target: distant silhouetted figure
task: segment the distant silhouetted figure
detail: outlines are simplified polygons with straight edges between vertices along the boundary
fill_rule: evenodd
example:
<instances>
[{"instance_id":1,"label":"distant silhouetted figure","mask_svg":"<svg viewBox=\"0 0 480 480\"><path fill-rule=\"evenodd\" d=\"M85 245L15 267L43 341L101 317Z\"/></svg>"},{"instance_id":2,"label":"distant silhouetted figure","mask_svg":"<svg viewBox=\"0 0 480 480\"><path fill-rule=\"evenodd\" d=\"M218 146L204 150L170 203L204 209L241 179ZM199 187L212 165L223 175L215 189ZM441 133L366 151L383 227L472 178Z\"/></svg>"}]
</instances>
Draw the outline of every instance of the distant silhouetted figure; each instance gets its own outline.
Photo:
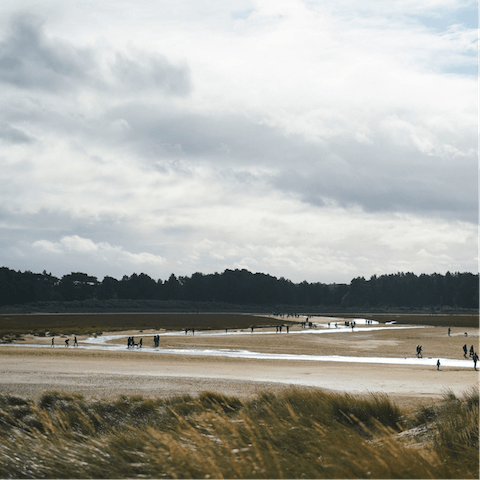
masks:
<instances>
[{"instance_id":1,"label":"distant silhouetted figure","mask_svg":"<svg viewBox=\"0 0 480 480\"><path fill-rule=\"evenodd\" d=\"M78 343L76 335L74 338L74 346L77 346L78 348Z\"/></svg>"},{"instance_id":2,"label":"distant silhouetted figure","mask_svg":"<svg viewBox=\"0 0 480 480\"><path fill-rule=\"evenodd\" d=\"M142 348L143 340L143 338L140 338L139 345L138 344L139 348Z\"/></svg>"},{"instance_id":3,"label":"distant silhouetted figure","mask_svg":"<svg viewBox=\"0 0 480 480\"><path fill-rule=\"evenodd\" d=\"M473 359L474 364L474 368L475 372L477 370L476 365L478 360L478 356L476 352L474 352Z\"/></svg>"},{"instance_id":4,"label":"distant silhouetted figure","mask_svg":"<svg viewBox=\"0 0 480 480\"><path fill-rule=\"evenodd\" d=\"M466 333L465 331L465 337L469 336L468 335L467 331Z\"/></svg>"},{"instance_id":5,"label":"distant silhouetted figure","mask_svg":"<svg viewBox=\"0 0 480 480\"><path fill-rule=\"evenodd\" d=\"M228 328L227 329L226 327L225 332L228 333Z\"/></svg>"},{"instance_id":6,"label":"distant silhouetted figure","mask_svg":"<svg viewBox=\"0 0 480 480\"><path fill-rule=\"evenodd\" d=\"M473 356L474 352L475 354L474 350L474 346L472 344L469 352L469 356Z\"/></svg>"},{"instance_id":7,"label":"distant silhouetted figure","mask_svg":"<svg viewBox=\"0 0 480 480\"><path fill-rule=\"evenodd\" d=\"M464 344L463 348L464 354L465 359L467 357L467 353L468 349L466 344Z\"/></svg>"},{"instance_id":8,"label":"distant silhouetted figure","mask_svg":"<svg viewBox=\"0 0 480 480\"><path fill-rule=\"evenodd\" d=\"M195 328L192 328L192 335L196 334L195 333Z\"/></svg>"},{"instance_id":9,"label":"distant silhouetted figure","mask_svg":"<svg viewBox=\"0 0 480 480\"><path fill-rule=\"evenodd\" d=\"M440 366L440 361L438 358L437 363L437 370L439 370Z\"/></svg>"},{"instance_id":10,"label":"distant silhouetted figure","mask_svg":"<svg viewBox=\"0 0 480 480\"><path fill-rule=\"evenodd\" d=\"M189 330L188 328L186 329L185 330L185 335L187 335Z\"/></svg>"},{"instance_id":11,"label":"distant silhouetted figure","mask_svg":"<svg viewBox=\"0 0 480 480\"><path fill-rule=\"evenodd\" d=\"M289 326L288 325L286 326L287 334L289 333Z\"/></svg>"},{"instance_id":12,"label":"distant silhouetted figure","mask_svg":"<svg viewBox=\"0 0 480 480\"><path fill-rule=\"evenodd\" d=\"M65 342L65 346L68 347L69 345L69 339L66 339Z\"/></svg>"},{"instance_id":13,"label":"distant silhouetted figure","mask_svg":"<svg viewBox=\"0 0 480 480\"><path fill-rule=\"evenodd\" d=\"M422 352L422 347L421 345L417 345L416 349L417 353L417 357L420 358L422 358L423 357Z\"/></svg>"},{"instance_id":14,"label":"distant silhouetted figure","mask_svg":"<svg viewBox=\"0 0 480 480\"><path fill-rule=\"evenodd\" d=\"M450 336L451 330L450 326L448 329L448 336Z\"/></svg>"},{"instance_id":15,"label":"distant silhouetted figure","mask_svg":"<svg viewBox=\"0 0 480 480\"><path fill-rule=\"evenodd\" d=\"M254 329L253 325L252 327L251 325L251 333L253 333Z\"/></svg>"},{"instance_id":16,"label":"distant silhouetted figure","mask_svg":"<svg viewBox=\"0 0 480 480\"><path fill-rule=\"evenodd\" d=\"M51 346L54 347L54 338L52 338L51 342Z\"/></svg>"}]
</instances>

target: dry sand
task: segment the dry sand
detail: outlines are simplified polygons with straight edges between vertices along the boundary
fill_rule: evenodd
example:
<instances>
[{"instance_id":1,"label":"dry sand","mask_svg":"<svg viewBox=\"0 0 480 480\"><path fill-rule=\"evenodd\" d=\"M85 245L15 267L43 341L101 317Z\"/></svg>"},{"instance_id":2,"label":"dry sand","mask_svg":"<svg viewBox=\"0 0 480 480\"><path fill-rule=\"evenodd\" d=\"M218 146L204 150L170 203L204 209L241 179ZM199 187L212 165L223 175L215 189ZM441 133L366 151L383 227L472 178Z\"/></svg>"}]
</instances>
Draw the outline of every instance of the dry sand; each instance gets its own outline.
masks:
<instances>
[{"instance_id":1,"label":"dry sand","mask_svg":"<svg viewBox=\"0 0 480 480\"><path fill-rule=\"evenodd\" d=\"M441 398L443 393L450 388L458 395L479 383L478 373L472 368L441 367L438 372L435 365L437 357L463 359L463 344L472 345L478 353L478 329L468 329L468 337L455 328L449 338L445 327L434 327L418 329L394 330L387 327L377 332L342 332L332 332L325 334L304 334L299 327L294 327L289 334L256 335L246 331L244 335L229 334L216 336L196 334L161 337L161 347L229 349L243 349L259 352L317 355L377 356L384 357L414 357L416 344L422 344L425 357L432 357L432 365L427 366L299 361L285 360L269 360L175 355L126 349L112 352L67 348L57 344L64 340L58 338L56 348L0 347L0 392L36 398L49 389L79 393L86 396L109 397L121 394L162 395L194 394L207 390L243 397L250 396L265 390L277 392L294 385L304 388L320 388L357 394L372 392L385 392L401 406L413 406L420 403L428 404ZM127 332L144 338L144 345L151 346L154 341L143 332ZM35 341L50 344L50 339L36 337ZM26 343L32 343L32 338L25 338Z\"/></svg>"}]
</instances>

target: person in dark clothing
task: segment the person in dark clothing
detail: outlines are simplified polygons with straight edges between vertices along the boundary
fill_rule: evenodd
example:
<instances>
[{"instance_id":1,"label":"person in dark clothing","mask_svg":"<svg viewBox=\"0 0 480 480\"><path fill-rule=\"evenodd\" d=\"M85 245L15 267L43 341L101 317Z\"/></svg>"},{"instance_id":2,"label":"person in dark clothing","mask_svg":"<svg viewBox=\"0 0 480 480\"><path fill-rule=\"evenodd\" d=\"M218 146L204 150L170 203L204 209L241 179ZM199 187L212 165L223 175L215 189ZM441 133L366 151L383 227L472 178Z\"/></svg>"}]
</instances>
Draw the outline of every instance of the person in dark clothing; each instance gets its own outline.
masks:
<instances>
[{"instance_id":1,"label":"person in dark clothing","mask_svg":"<svg viewBox=\"0 0 480 480\"><path fill-rule=\"evenodd\" d=\"M476 365L478 360L478 356L476 352L474 352L473 359L474 364L474 368L475 372L477 370Z\"/></svg>"},{"instance_id":2,"label":"person in dark clothing","mask_svg":"<svg viewBox=\"0 0 480 480\"><path fill-rule=\"evenodd\" d=\"M437 372L439 370L440 366L440 361L438 358L437 363Z\"/></svg>"},{"instance_id":3,"label":"person in dark clothing","mask_svg":"<svg viewBox=\"0 0 480 480\"><path fill-rule=\"evenodd\" d=\"M463 348L464 354L465 359L467 356L467 350L468 352L467 346L468 345L464 344Z\"/></svg>"}]
</instances>

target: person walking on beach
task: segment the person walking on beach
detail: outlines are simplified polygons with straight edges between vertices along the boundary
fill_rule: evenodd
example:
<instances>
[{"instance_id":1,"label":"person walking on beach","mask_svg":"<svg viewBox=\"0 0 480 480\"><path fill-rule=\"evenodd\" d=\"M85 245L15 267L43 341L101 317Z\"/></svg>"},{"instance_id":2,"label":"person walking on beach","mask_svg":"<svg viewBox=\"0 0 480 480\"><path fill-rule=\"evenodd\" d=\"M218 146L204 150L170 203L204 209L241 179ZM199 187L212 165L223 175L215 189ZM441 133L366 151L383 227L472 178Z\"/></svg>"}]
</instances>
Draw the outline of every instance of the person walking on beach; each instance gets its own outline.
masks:
<instances>
[{"instance_id":1,"label":"person walking on beach","mask_svg":"<svg viewBox=\"0 0 480 480\"><path fill-rule=\"evenodd\" d=\"M51 343L51 347L54 347L54 337L52 337Z\"/></svg>"},{"instance_id":2,"label":"person walking on beach","mask_svg":"<svg viewBox=\"0 0 480 480\"><path fill-rule=\"evenodd\" d=\"M468 352L467 347L467 346L468 345L464 344L463 348L464 354L465 359L467 356L467 350Z\"/></svg>"},{"instance_id":3,"label":"person walking on beach","mask_svg":"<svg viewBox=\"0 0 480 480\"><path fill-rule=\"evenodd\" d=\"M470 356L472 357L474 353L474 347L472 344L469 352L469 356Z\"/></svg>"},{"instance_id":4,"label":"person walking on beach","mask_svg":"<svg viewBox=\"0 0 480 480\"><path fill-rule=\"evenodd\" d=\"M77 346L78 348L78 343L77 338L78 337L74 336L74 347Z\"/></svg>"},{"instance_id":5,"label":"person walking on beach","mask_svg":"<svg viewBox=\"0 0 480 480\"><path fill-rule=\"evenodd\" d=\"M474 366L474 370L477 371L476 365L478 360L478 356L476 352L474 352L473 358Z\"/></svg>"},{"instance_id":6,"label":"person walking on beach","mask_svg":"<svg viewBox=\"0 0 480 480\"><path fill-rule=\"evenodd\" d=\"M65 346L68 347L69 345L69 341L68 337L65 341Z\"/></svg>"},{"instance_id":7,"label":"person walking on beach","mask_svg":"<svg viewBox=\"0 0 480 480\"><path fill-rule=\"evenodd\" d=\"M140 338L139 344L138 347L141 348L142 348L143 340L143 338Z\"/></svg>"},{"instance_id":8,"label":"person walking on beach","mask_svg":"<svg viewBox=\"0 0 480 480\"><path fill-rule=\"evenodd\" d=\"M448 331L448 335L450 338L451 329L449 326Z\"/></svg>"},{"instance_id":9,"label":"person walking on beach","mask_svg":"<svg viewBox=\"0 0 480 480\"><path fill-rule=\"evenodd\" d=\"M437 363L437 372L439 370L440 366L440 361L438 358Z\"/></svg>"}]
</instances>

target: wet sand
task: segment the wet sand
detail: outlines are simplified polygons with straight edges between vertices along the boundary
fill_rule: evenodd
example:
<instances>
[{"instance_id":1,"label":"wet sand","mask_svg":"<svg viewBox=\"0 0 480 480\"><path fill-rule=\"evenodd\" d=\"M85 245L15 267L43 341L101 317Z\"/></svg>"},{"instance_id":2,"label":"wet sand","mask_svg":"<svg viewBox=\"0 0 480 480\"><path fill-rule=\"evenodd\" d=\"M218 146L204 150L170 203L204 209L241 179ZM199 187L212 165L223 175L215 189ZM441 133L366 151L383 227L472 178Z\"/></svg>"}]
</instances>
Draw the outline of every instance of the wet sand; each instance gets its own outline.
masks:
<instances>
[{"instance_id":1,"label":"wet sand","mask_svg":"<svg viewBox=\"0 0 480 480\"><path fill-rule=\"evenodd\" d=\"M243 397L251 396L265 390L275 392L294 386L301 388L320 388L355 394L386 393L400 405L411 406L421 403L428 404L441 398L444 392L450 389L458 395L479 383L478 373L472 368L442 367L437 372L436 357L463 359L463 344L472 345L478 353L478 330L470 329L467 333L453 330L449 338L444 327L396 330L385 327L378 331L331 331L320 334L304 332L297 326L288 333L275 334L271 331L264 334L237 333L209 335L198 332L194 335L161 335L160 347L165 348L233 349L286 354L403 357L415 357L415 346L422 344L424 357L432 359L431 365L401 365L346 362L339 363L327 361L318 362L282 359L273 360L162 354L157 351L126 350L126 339L111 341L125 346L123 350L107 351L66 348L60 343L65 339L57 338L56 348L11 347L1 346L0 351L0 392L36 398L49 389L79 393L86 396L109 397L121 394L135 394L161 396L198 393L207 390ZM153 339L144 332L123 332L143 339L146 347L153 347ZM25 342L51 343L49 338L26 338ZM79 337L80 345L86 339Z\"/></svg>"}]
</instances>

